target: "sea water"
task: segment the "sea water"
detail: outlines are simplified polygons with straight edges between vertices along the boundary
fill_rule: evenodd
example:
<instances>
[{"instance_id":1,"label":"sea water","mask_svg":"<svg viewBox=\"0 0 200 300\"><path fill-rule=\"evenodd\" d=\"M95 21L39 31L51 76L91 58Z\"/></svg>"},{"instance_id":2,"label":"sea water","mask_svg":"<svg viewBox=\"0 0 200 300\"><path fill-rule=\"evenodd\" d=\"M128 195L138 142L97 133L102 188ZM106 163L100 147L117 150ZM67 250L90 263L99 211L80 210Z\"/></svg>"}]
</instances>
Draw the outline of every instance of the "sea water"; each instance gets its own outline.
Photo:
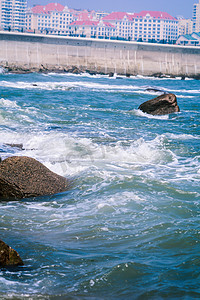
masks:
<instances>
[{"instance_id":1,"label":"sea water","mask_svg":"<svg viewBox=\"0 0 200 300\"><path fill-rule=\"evenodd\" d=\"M139 76L127 78L118 76L117 77L63 74L12 74L1 72L0 77L0 155L2 159L16 155L33 157L53 171L73 181L73 186L71 190L54 195L0 203L0 238L19 253L24 262L24 267L0 270L0 299L200 299L200 104L200 82L192 79L151 78ZM180 112L163 116L152 116L141 112L138 108L140 104L161 94L163 92L173 92L177 97ZM23 144L23 148L13 147L7 144ZM158 89L162 92L156 92L148 89Z\"/></svg>"}]
</instances>

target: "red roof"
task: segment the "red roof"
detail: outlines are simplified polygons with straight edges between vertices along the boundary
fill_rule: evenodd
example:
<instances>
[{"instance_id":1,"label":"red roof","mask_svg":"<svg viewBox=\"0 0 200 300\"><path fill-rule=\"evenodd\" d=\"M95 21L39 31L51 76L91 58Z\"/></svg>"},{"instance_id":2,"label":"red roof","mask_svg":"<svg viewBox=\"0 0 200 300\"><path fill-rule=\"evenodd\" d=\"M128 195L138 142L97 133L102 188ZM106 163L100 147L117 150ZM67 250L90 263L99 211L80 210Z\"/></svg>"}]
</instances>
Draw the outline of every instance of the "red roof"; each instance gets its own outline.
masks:
<instances>
[{"instance_id":1,"label":"red roof","mask_svg":"<svg viewBox=\"0 0 200 300\"><path fill-rule=\"evenodd\" d=\"M157 11L142 11L138 13L128 14L130 13L120 12L113 12L110 14L104 17L103 20L108 20L112 21L117 20L122 20L125 16L129 19L127 20L131 20L138 17L144 17L148 14L153 18L159 19L157 18L164 19L175 20L177 19L173 17L169 14L165 12Z\"/></svg>"},{"instance_id":2,"label":"red roof","mask_svg":"<svg viewBox=\"0 0 200 300\"><path fill-rule=\"evenodd\" d=\"M72 25L79 26L84 26L82 25L87 26L96 26L100 25L101 21L97 21L83 20L85 21L81 20L83 21L75 21L70 24L70 25L74 26ZM108 27L113 27L114 29L114 26L108 22L103 22L103 26L104 25Z\"/></svg>"},{"instance_id":3,"label":"red roof","mask_svg":"<svg viewBox=\"0 0 200 300\"><path fill-rule=\"evenodd\" d=\"M99 22L100 21L94 21L86 20L82 20L80 21L75 21L70 24L71 25L77 25L78 27L78 25L93 26L97 26Z\"/></svg>"},{"instance_id":4,"label":"red roof","mask_svg":"<svg viewBox=\"0 0 200 300\"><path fill-rule=\"evenodd\" d=\"M45 13L45 14L50 12L53 11L57 11L59 12L64 10L64 6L58 3L48 3L50 4L45 5L47 6L37 5L32 8L32 12L35 13Z\"/></svg>"},{"instance_id":5,"label":"red roof","mask_svg":"<svg viewBox=\"0 0 200 300\"><path fill-rule=\"evenodd\" d=\"M103 22L104 25L108 27L114 27L112 28L116 27L111 24L112 23L107 22Z\"/></svg>"},{"instance_id":6,"label":"red roof","mask_svg":"<svg viewBox=\"0 0 200 300\"><path fill-rule=\"evenodd\" d=\"M128 14L124 12L112 12L112 13L104 17L103 20L120 20L124 18L124 16L127 16Z\"/></svg>"},{"instance_id":7,"label":"red roof","mask_svg":"<svg viewBox=\"0 0 200 300\"><path fill-rule=\"evenodd\" d=\"M159 19L157 18L164 19L175 20L177 19L173 17L169 14L165 12L157 11L141 11L140 13L136 13L135 12L134 17L144 17L148 14L153 18Z\"/></svg>"}]
</instances>

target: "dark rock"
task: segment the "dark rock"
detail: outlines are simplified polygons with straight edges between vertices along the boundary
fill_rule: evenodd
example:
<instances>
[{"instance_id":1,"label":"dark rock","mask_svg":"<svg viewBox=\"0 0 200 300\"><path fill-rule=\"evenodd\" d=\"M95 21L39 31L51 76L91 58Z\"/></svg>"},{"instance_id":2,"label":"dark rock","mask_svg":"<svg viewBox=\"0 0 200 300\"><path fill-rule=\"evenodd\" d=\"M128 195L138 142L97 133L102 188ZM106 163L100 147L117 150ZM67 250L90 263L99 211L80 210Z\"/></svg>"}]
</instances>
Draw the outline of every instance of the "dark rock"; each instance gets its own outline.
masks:
<instances>
[{"instance_id":1,"label":"dark rock","mask_svg":"<svg viewBox=\"0 0 200 300\"><path fill-rule=\"evenodd\" d=\"M71 186L70 181L67 179L51 171L41 163L34 159L29 157L24 157L14 156L6 159L1 162L0 167L0 198L7 199L19 199L31 197L35 197L43 195L49 195L62 192L68 190Z\"/></svg>"},{"instance_id":2,"label":"dark rock","mask_svg":"<svg viewBox=\"0 0 200 300\"><path fill-rule=\"evenodd\" d=\"M196 74L191 77L195 78L193 79L200 80L200 74Z\"/></svg>"},{"instance_id":3,"label":"dark rock","mask_svg":"<svg viewBox=\"0 0 200 300\"><path fill-rule=\"evenodd\" d=\"M39 70L39 72L43 72L48 71L46 67L42 64L41 63Z\"/></svg>"},{"instance_id":4,"label":"dark rock","mask_svg":"<svg viewBox=\"0 0 200 300\"><path fill-rule=\"evenodd\" d=\"M165 94L166 94L168 93L160 89L154 88L146 88L145 91L152 92L161 92Z\"/></svg>"},{"instance_id":5,"label":"dark rock","mask_svg":"<svg viewBox=\"0 0 200 300\"><path fill-rule=\"evenodd\" d=\"M0 267L9 266L20 266L24 265L24 264L18 253L13 249L6 244L1 240L0 241Z\"/></svg>"},{"instance_id":6,"label":"dark rock","mask_svg":"<svg viewBox=\"0 0 200 300\"><path fill-rule=\"evenodd\" d=\"M15 144L11 143L11 144L8 143L4 144L13 148L17 148L21 150L24 150L23 145L24 144L19 143L21 144Z\"/></svg>"},{"instance_id":7,"label":"dark rock","mask_svg":"<svg viewBox=\"0 0 200 300\"><path fill-rule=\"evenodd\" d=\"M176 78L176 76L171 74L164 74L160 72L156 73L155 73L150 76L152 76L158 78Z\"/></svg>"},{"instance_id":8,"label":"dark rock","mask_svg":"<svg viewBox=\"0 0 200 300\"><path fill-rule=\"evenodd\" d=\"M93 76L93 75L97 75L97 72L96 71L86 70L85 69L86 73L87 73Z\"/></svg>"},{"instance_id":9,"label":"dark rock","mask_svg":"<svg viewBox=\"0 0 200 300\"><path fill-rule=\"evenodd\" d=\"M168 93L170 94L163 94L155 98L145 102L139 106L138 110L139 109L146 113L154 115L163 115L181 111L180 110L178 105L176 97L174 94Z\"/></svg>"},{"instance_id":10,"label":"dark rock","mask_svg":"<svg viewBox=\"0 0 200 300\"><path fill-rule=\"evenodd\" d=\"M163 73L159 72L157 73L152 74L152 76L158 78L162 78L163 77Z\"/></svg>"},{"instance_id":11,"label":"dark rock","mask_svg":"<svg viewBox=\"0 0 200 300\"><path fill-rule=\"evenodd\" d=\"M30 71L32 70L28 69L21 68L17 66L13 66L11 67L6 67L6 71L13 74L27 74L32 72Z\"/></svg>"},{"instance_id":12,"label":"dark rock","mask_svg":"<svg viewBox=\"0 0 200 300\"><path fill-rule=\"evenodd\" d=\"M112 73L111 71L108 75L110 76L108 77L113 77L114 75L113 71Z\"/></svg>"},{"instance_id":13,"label":"dark rock","mask_svg":"<svg viewBox=\"0 0 200 300\"><path fill-rule=\"evenodd\" d=\"M69 69L65 69L65 71L73 74L81 74L82 72L78 67L74 66L70 67Z\"/></svg>"}]
</instances>

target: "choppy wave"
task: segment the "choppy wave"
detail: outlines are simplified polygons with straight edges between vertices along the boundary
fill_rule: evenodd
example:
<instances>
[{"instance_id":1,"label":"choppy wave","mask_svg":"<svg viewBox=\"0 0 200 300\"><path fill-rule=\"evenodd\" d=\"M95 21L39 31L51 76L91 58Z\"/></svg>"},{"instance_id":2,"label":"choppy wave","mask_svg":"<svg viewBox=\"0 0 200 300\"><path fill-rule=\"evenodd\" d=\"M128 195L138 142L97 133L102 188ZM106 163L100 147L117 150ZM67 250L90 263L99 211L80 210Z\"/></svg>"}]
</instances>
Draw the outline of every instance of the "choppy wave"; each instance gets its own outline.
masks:
<instances>
[{"instance_id":1,"label":"choppy wave","mask_svg":"<svg viewBox=\"0 0 200 300\"><path fill-rule=\"evenodd\" d=\"M160 115L162 116L156 115L151 115L141 111L142 110L137 109L137 110L135 109L133 110L131 110L130 113L132 113L137 116L143 117L151 119L166 120L170 119L169 118L169 115Z\"/></svg>"},{"instance_id":2,"label":"choppy wave","mask_svg":"<svg viewBox=\"0 0 200 300\"><path fill-rule=\"evenodd\" d=\"M186 98L190 99L199 94L200 90L198 89L169 89L162 86L154 86L134 85L130 84L130 80L128 85L122 84L114 84L93 82L89 80L87 81L68 81L50 81L40 82L36 81L32 82L18 81L1 81L0 86L6 88L20 89L35 90L42 90L51 91L55 90L62 91L72 91L70 92L82 90L101 92L103 91L109 93L128 93L142 95L150 95L155 97L161 94L170 92L175 94L179 98ZM54 77L54 75L49 75L50 77Z\"/></svg>"},{"instance_id":3,"label":"choppy wave","mask_svg":"<svg viewBox=\"0 0 200 300\"><path fill-rule=\"evenodd\" d=\"M199 81L162 80L143 77L120 79L99 76L60 74L30 74L22 75L2 74L0 106L0 155L2 159L15 155L33 157L55 172L63 176L75 178L75 185L72 190L59 194L10 202L0 202L0 238L20 253L26 265L15 270L1 269L0 276L0 298L43 299L92 298L99 299L130 299L134 296L142 299L152 298L199 298L199 203L200 195L199 182L200 178L199 111ZM149 92L145 88L153 88L168 91L174 91L178 94L181 113L163 116L150 116L138 110L139 104L149 99Z\"/></svg>"},{"instance_id":4,"label":"choppy wave","mask_svg":"<svg viewBox=\"0 0 200 300\"><path fill-rule=\"evenodd\" d=\"M77 81L71 82L73 81L67 82L16 82L2 81L0 84L3 87L13 88L20 89L32 89L53 90L55 89L60 90L68 90L80 88L94 90L115 91L121 90L132 91L136 91L141 90L142 93L143 89L143 88L138 86L126 85L116 85L102 84L91 82L75 82Z\"/></svg>"}]
</instances>

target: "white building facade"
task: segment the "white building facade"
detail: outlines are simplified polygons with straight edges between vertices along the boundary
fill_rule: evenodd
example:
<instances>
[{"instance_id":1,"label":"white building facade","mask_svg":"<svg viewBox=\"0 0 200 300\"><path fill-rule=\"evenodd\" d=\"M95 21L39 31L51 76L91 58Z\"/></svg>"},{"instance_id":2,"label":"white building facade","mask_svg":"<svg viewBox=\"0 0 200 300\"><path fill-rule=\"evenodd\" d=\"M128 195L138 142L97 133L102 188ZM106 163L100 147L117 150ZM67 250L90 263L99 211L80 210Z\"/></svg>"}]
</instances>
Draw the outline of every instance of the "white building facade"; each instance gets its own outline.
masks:
<instances>
[{"instance_id":1,"label":"white building facade","mask_svg":"<svg viewBox=\"0 0 200 300\"><path fill-rule=\"evenodd\" d=\"M168 42L175 42L178 37L178 20L167 13L163 12L151 11L142 11L139 13L130 14L126 13L112 13L104 18L102 19L108 21L112 24L116 26L116 33L119 38L121 38L138 41L147 41L145 42L152 41L157 42L161 41Z\"/></svg>"},{"instance_id":2,"label":"white building facade","mask_svg":"<svg viewBox=\"0 0 200 300\"><path fill-rule=\"evenodd\" d=\"M26 17L27 1L25 0L0 0L0 27L4 30L23 31L26 29Z\"/></svg>"},{"instance_id":3,"label":"white building facade","mask_svg":"<svg viewBox=\"0 0 200 300\"><path fill-rule=\"evenodd\" d=\"M195 3L193 6L193 32L200 32L200 0L199 1L199 3Z\"/></svg>"},{"instance_id":4,"label":"white building facade","mask_svg":"<svg viewBox=\"0 0 200 300\"><path fill-rule=\"evenodd\" d=\"M115 26L107 22L102 21L104 20L97 21L93 21L88 20L84 21L75 21L71 23L68 27L69 29L70 35L77 36L85 37L90 38L110 38L116 35L116 31Z\"/></svg>"},{"instance_id":5,"label":"white building facade","mask_svg":"<svg viewBox=\"0 0 200 300\"><path fill-rule=\"evenodd\" d=\"M178 20L178 36L187 34L191 34L193 31L193 21L191 19L187 19L181 18Z\"/></svg>"},{"instance_id":6,"label":"white building facade","mask_svg":"<svg viewBox=\"0 0 200 300\"><path fill-rule=\"evenodd\" d=\"M68 25L74 20L73 13L67 8L69 7L56 3L50 3L49 5L43 6L38 5L27 11L26 18L27 16L27 31L32 31L41 33L56 34L69 34L68 27Z\"/></svg>"}]
</instances>

